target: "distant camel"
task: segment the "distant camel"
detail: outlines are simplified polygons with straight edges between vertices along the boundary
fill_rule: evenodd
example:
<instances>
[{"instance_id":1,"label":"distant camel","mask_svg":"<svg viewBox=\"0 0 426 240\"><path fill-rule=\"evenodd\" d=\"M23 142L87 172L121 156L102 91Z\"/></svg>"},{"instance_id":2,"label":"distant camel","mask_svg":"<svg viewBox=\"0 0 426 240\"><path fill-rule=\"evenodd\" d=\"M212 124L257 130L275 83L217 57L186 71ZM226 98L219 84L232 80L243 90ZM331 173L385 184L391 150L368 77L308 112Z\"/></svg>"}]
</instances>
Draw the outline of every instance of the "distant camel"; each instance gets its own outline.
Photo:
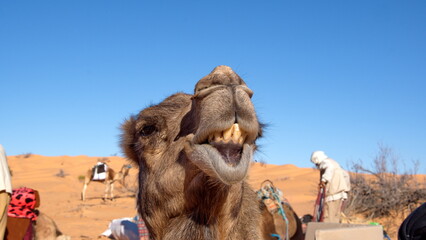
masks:
<instances>
[{"instance_id":1,"label":"distant camel","mask_svg":"<svg viewBox=\"0 0 426 240\"><path fill-rule=\"evenodd\" d=\"M127 164L124 164L121 168L119 172L117 173L110 167L108 166L106 174L106 178L103 180L93 180L93 173L94 175L93 167L87 170L84 181L84 184L83 189L81 195L81 200L85 201L86 197L86 191L88 184L92 181L103 183L107 184L106 185L105 191L104 200L108 199L108 195L110 196L109 200L113 200L114 196L113 195L114 182L119 181L124 187L125 185L125 180L126 176L128 176L131 166Z\"/></svg>"}]
</instances>

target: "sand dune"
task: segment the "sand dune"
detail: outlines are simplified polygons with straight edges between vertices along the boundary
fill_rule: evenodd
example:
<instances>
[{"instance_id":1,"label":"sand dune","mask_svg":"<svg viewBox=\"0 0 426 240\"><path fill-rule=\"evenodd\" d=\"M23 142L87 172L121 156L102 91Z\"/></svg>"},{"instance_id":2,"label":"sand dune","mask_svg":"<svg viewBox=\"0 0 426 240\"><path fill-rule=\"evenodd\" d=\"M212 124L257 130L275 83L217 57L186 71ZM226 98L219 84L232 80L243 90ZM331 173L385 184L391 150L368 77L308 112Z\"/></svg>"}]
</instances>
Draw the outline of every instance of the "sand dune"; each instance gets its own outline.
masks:
<instances>
[{"instance_id":1,"label":"sand dune","mask_svg":"<svg viewBox=\"0 0 426 240\"><path fill-rule=\"evenodd\" d=\"M120 184L116 184L115 194L117 195L117 199L113 202L109 201L105 202L102 200L104 189L104 185L96 182L90 184L87 193L87 200L83 203L80 198L83 182L79 180L91 166L95 164L98 158L96 157L79 156L73 157L64 156L56 157L48 157L37 155L32 155L26 159L21 156L8 156L8 162L13 173L12 180L12 184L14 188L22 186L33 188L38 190L40 194L41 202L40 210L54 219L59 227L65 234L69 235L74 239L94 239L107 228L108 224L111 219L135 215L135 202L131 194L123 189ZM118 157L109 157L111 167L118 171L125 160ZM56 176L62 170L66 176L62 177ZM134 174L136 170L130 172Z\"/></svg>"},{"instance_id":2,"label":"sand dune","mask_svg":"<svg viewBox=\"0 0 426 240\"><path fill-rule=\"evenodd\" d=\"M97 162L98 157L78 156L72 157L68 156L48 157L34 154L26 157L22 155L8 157L8 161L13 174L12 179L12 184L14 188L23 186L36 189L40 192L41 198L40 210L54 219L59 227L66 235L70 235L74 239L97 239L98 235L106 229L110 220L122 217L131 217L136 215L134 194L127 190L136 187L136 168L130 169L130 176L126 182L129 188L127 189L119 184L115 184L114 193L117 197L115 201L103 201L104 185L96 182L89 185L87 192L87 199L84 203L80 199L80 194L83 184L81 180L87 170ZM302 168L292 165L275 165L255 163L250 170L249 182L256 190L264 180L268 179L274 182L277 187L281 189L299 216L313 212L313 208L319 176L318 170L311 168ZM111 156L109 165L118 172L122 165L128 163L125 159Z\"/></svg>"}]
</instances>

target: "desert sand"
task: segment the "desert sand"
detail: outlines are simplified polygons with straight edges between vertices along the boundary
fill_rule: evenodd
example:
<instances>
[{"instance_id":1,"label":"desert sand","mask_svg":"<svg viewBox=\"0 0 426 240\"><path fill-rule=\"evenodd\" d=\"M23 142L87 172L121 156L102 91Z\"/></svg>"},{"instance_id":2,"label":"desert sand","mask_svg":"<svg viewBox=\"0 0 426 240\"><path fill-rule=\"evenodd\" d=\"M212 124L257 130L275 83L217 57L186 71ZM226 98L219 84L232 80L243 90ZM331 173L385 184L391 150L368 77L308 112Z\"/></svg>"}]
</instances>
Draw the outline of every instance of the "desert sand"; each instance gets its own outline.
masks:
<instances>
[{"instance_id":1,"label":"desert sand","mask_svg":"<svg viewBox=\"0 0 426 240\"><path fill-rule=\"evenodd\" d=\"M104 193L105 185L97 182L90 183L87 190L87 201L81 202L80 195L83 184L82 179L86 171L94 165L100 157L76 156L66 156L50 157L31 154L27 155L9 156L8 161L12 174L12 184L14 188L27 187L39 190L41 200L40 211L53 218L61 231L75 239L97 239L102 232L107 229L109 223L112 219L124 217L133 217L136 213L134 193L130 190L135 190L137 169L133 167L126 182L126 189L119 182L115 184L114 194L117 198L113 201L106 201L102 199ZM302 168L292 165L277 165L254 163L250 171L248 181L254 189L258 189L264 180L269 179L282 191L298 215L312 214L313 210L319 176L318 170L311 168ZM119 171L122 165L128 163L124 158L113 156L107 158L110 160L109 164L114 170Z\"/></svg>"}]
</instances>

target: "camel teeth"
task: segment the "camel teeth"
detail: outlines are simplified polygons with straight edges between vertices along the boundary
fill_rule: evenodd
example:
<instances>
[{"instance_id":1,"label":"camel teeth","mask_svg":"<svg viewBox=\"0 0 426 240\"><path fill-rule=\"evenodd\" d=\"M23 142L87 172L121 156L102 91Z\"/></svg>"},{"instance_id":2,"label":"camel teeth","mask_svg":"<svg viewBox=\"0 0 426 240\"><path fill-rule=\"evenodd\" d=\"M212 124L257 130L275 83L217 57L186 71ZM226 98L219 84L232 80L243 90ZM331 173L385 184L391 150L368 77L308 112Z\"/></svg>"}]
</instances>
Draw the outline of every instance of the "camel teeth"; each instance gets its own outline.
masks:
<instances>
[{"instance_id":1,"label":"camel teeth","mask_svg":"<svg viewBox=\"0 0 426 240\"><path fill-rule=\"evenodd\" d=\"M242 136L238 139L238 143L242 145L243 145L246 138L246 134L242 134Z\"/></svg>"},{"instance_id":2,"label":"camel teeth","mask_svg":"<svg viewBox=\"0 0 426 240\"><path fill-rule=\"evenodd\" d=\"M217 142L218 142L222 139L221 132L215 132L214 135L214 141Z\"/></svg>"},{"instance_id":3,"label":"camel teeth","mask_svg":"<svg viewBox=\"0 0 426 240\"><path fill-rule=\"evenodd\" d=\"M240 138L242 134L239 128L238 124L234 124L235 128L234 126L233 136L232 134L232 139L234 143L238 143Z\"/></svg>"},{"instance_id":4,"label":"camel teeth","mask_svg":"<svg viewBox=\"0 0 426 240\"><path fill-rule=\"evenodd\" d=\"M230 137L231 138L233 130L234 130L234 124L232 127L224 131L223 132L223 137L225 141L229 141Z\"/></svg>"},{"instance_id":5,"label":"camel teeth","mask_svg":"<svg viewBox=\"0 0 426 240\"><path fill-rule=\"evenodd\" d=\"M240 130L239 125L235 122L230 128L220 132L219 131L212 134L208 137L208 141L211 143L212 142L217 142L228 143L231 141L236 144L240 144L240 145L244 144L247 134L243 131Z\"/></svg>"}]
</instances>

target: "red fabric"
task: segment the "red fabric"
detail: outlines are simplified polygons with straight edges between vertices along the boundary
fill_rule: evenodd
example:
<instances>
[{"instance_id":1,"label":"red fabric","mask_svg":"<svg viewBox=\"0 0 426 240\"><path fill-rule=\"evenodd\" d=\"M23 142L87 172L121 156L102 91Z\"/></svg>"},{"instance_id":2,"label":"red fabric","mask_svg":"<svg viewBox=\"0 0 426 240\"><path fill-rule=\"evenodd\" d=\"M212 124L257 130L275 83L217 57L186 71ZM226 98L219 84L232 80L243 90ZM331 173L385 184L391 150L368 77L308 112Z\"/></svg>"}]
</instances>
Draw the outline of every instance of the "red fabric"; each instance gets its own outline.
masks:
<instances>
[{"instance_id":1,"label":"red fabric","mask_svg":"<svg viewBox=\"0 0 426 240\"><path fill-rule=\"evenodd\" d=\"M7 222L7 226L6 231L5 240L23 240L28 233L28 231L32 231L32 223L30 219L25 218L21 218L9 217L8 215Z\"/></svg>"},{"instance_id":2,"label":"red fabric","mask_svg":"<svg viewBox=\"0 0 426 240\"><path fill-rule=\"evenodd\" d=\"M24 240L33 240L33 234L34 230L33 228L33 224L29 224L28 228L23 239Z\"/></svg>"},{"instance_id":3,"label":"red fabric","mask_svg":"<svg viewBox=\"0 0 426 240\"><path fill-rule=\"evenodd\" d=\"M22 188L14 189L12 194L10 203L8 209L8 217L26 218L30 219L34 221L38 218L34 211L37 203L36 191L30 188Z\"/></svg>"}]
</instances>

